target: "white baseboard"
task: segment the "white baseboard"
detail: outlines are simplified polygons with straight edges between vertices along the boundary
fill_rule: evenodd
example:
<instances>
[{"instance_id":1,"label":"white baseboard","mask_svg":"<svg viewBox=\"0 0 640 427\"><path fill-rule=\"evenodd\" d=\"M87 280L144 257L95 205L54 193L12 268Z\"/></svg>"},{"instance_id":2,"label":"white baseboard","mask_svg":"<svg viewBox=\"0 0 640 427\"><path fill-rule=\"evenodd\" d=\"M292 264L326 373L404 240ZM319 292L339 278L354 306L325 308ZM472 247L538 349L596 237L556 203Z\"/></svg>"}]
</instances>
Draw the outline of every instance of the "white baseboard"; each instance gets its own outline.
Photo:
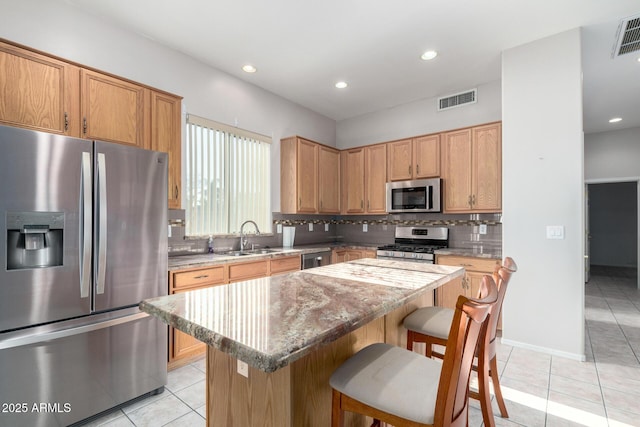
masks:
<instances>
[{"instance_id":1,"label":"white baseboard","mask_svg":"<svg viewBox=\"0 0 640 427\"><path fill-rule=\"evenodd\" d=\"M511 340L503 338L501 338L501 343L514 347L522 348L561 357L584 362L586 358L585 354L571 353L557 350L540 346L537 346L526 343Z\"/></svg>"}]
</instances>

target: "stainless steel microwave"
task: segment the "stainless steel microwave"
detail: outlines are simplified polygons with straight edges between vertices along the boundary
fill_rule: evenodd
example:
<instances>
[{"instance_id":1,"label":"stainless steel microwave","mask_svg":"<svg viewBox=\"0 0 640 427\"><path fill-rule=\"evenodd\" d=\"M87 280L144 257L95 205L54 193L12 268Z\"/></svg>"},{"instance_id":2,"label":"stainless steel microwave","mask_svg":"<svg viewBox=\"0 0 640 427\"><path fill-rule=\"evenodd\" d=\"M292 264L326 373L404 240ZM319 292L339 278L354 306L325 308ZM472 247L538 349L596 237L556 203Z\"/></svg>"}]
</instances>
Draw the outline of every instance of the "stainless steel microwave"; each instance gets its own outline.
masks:
<instances>
[{"instance_id":1,"label":"stainless steel microwave","mask_svg":"<svg viewBox=\"0 0 640 427\"><path fill-rule=\"evenodd\" d=\"M386 205L388 213L441 212L441 178L434 178L432 179L427 179L393 182L386 183Z\"/></svg>"}]
</instances>

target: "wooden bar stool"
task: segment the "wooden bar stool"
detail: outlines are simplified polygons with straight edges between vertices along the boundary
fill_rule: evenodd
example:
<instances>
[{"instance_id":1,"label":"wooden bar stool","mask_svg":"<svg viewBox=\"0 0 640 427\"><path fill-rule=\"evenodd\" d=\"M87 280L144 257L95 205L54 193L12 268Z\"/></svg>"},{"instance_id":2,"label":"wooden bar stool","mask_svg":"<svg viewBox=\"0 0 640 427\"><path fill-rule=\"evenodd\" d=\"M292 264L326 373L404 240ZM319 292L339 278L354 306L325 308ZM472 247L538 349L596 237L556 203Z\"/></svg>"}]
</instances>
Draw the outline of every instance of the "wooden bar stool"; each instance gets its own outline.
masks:
<instances>
[{"instance_id":1,"label":"wooden bar stool","mask_svg":"<svg viewBox=\"0 0 640 427\"><path fill-rule=\"evenodd\" d=\"M344 411L359 413L390 424L396 427L441 426L468 426L468 399L470 375L477 342L484 340L488 329L489 310L498 299L498 291L493 278L487 274L481 282L484 299L470 299L459 295L450 329L445 355L442 363L402 348L382 343L373 344L361 350L342 364L331 376L330 384L333 389L332 410L332 427L342 427Z\"/></svg>"},{"instance_id":2,"label":"wooden bar stool","mask_svg":"<svg viewBox=\"0 0 640 427\"><path fill-rule=\"evenodd\" d=\"M480 401L485 426L495 426L490 399L489 378L491 378L500 412L503 418L508 418L508 413L500 387L496 354L496 340L498 319L511 275L517 271L517 264L508 256L493 275L499 290L496 304L491 308L486 339L479 345L477 355L478 361L472 368L478 372L479 389L477 393L470 390L470 396ZM433 350L433 344L447 346L450 336L448 331L454 315L454 310L441 307L423 307L408 315L403 322L404 327L408 329L407 342L407 349L413 350L413 344L417 342L426 343L426 356L442 358L446 356Z\"/></svg>"}]
</instances>

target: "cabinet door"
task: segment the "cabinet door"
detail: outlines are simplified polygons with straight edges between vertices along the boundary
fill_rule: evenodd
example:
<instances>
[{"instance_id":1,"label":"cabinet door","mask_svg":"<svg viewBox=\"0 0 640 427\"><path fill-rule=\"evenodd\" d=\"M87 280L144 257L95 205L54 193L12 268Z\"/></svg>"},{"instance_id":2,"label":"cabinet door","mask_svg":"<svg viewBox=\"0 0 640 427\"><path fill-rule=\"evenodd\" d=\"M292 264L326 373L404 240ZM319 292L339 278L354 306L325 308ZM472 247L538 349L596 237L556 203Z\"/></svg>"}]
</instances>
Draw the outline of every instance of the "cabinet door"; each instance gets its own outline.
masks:
<instances>
[{"instance_id":1,"label":"cabinet door","mask_svg":"<svg viewBox=\"0 0 640 427\"><path fill-rule=\"evenodd\" d=\"M78 67L26 50L0 42L0 122L8 125L72 136L80 136L79 78L80 72Z\"/></svg>"},{"instance_id":2,"label":"cabinet door","mask_svg":"<svg viewBox=\"0 0 640 427\"><path fill-rule=\"evenodd\" d=\"M345 250L335 250L334 248L332 255L332 262L333 264L347 261L347 251Z\"/></svg>"},{"instance_id":3,"label":"cabinet door","mask_svg":"<svg viewBox=\"0 0 640 427\"><path fill-rule=\"evenodd\" d=\"M153 91L151 93L151 149L168 153L168 208L179 209L181 204L181 196L180 192L181 186L181 99Z\"/></svg>"},{"instance_id":4,"label":"cabinet door","mask_svg":"<svg viewBox=\"0 0 640 427\"><path fill-rule=\"evenodd\" d=\"M482 272L469 272L466 274L467 278L467 292L466 296L470 298L477 298L479 295L480 287L483 276L490 273Z\"/></svg>"},{"instance_id":5,"label":"cabinet door","mask_svg":"<svg viewBox=\"0 0 640 427\"><path fill-rule=\"evenodd\" d=\"M436 289L436 305L440 307L445 307L454 309L459 295L466 295L466 276L464 276L453 280L446 284L441 286Z\"/></svg>"},{"instance_id":6,"label":"cabinet door","mask_svg":"<svg viewBox=\"0 0 640 427\"><path fill-rule=\"evenodd\" d=\"M440 177L440 135L429 135L413 139L413 164L414 178L421 178Z\"/></svg>"},{"instance_id":7,"label":"cabinet door","mask_svg":"<svg viewBox=\"0 0 640 427\"><path fill-rule=\"evenodd\" d=\"M148 124L144 116L146 107L149 103L149 90L129 82L88 70L82 69L81 74L82 81L81 92L83 125L82 136L89 139L120 143L144 148L148 147L147 139L149 132L145 128Z\"/></svg>"},{"instance_id":8,"label":"cabinet door","mask_svg":"<svg viewBox=\"0 0 640 427\"><path fill-rule=\"evenodd\" d=\"M366 211L369 213L386 213L386 168L383 166L386 165L386 145L377 145L375 146L366 147L365 151L366 155L366 170L365 174L366 186Z\"/></svg>"},{"instance_id":9,"label":"cabinet door","mask_svg":"<svg viewBox=\"0 0 640 427\"><path fill-rule=\"evenodd\" d=\"M206 350L206 344L192 336L184 333L172 327L170 329L170 362L175 360L202 353ZM174 293L186 292L184 291L179 291Z\"/></svg>"},{"instance_id":10,"label":"cabinet door","mask_svg":"<svg viewBox=\"0 0 640 427\"><path fill-rule=\"evenodd\" d=\"M482 211L495 212L501 210L501 124L500 123L477 127L472 129L473 134L472 137L473 144L472 159L472 173L473 177L472 184L472 203L474 211Z\"/></svg>"},{"instance_id":11,"label":"cabinet door","mask_svg":"<svg viewBox=\"0 0 640 427\"><path fill-rule=\"evenodd\" d=\"M312 142L301 139L299 138L297 146L297 178L298 200L298 212L303 213L318 213L318 207L318 145Z\"/></svg>"},{"instance_id":12,"label":"cabinet door","mask_svg":"<svg viewBox=\"0 0 640 427\"><path fill-rule=\"evenodd\" d=\"M387 150L388 162L387 166L388 180L391 181L411 180L413 175L412 148L412 140L410 139L387 143Z\"/></svg>"},{"instance_id":13,"label":"cabinet door","mask_svg":"<svg viewBox=\"0 0 640 427\"><path fill-rule=\"evenodd\" d=\"M443 158L444 196L444 212L469 211L471 208L471 178L472 174L471 163L471 129L465 129L444 134L443 149Z\"/></svg>"},{"instance_id":14,"label":"cabinet door","mask_svg":"<svg viewBox=\"0 0 640 427\"><path fill-rule=\"evenodd\" d=\"M345 178L344 187L344 195L345 203L344 208L346 213L364 213L365 209L364 203L365 197L364 189L365 187L365 165L364 148L343 152Z\"/></svg>"},{"instance_id":15,"label":"cabinet door","mask_svg":"<svg viewBox=\"0 0 640 427\"><path fill-rule=\"evenodd\" d=\"M318 170L319 194L319 213L340 213L340 151L324 146L319 146L319 166Z\"/></svg>"}]
</instances>

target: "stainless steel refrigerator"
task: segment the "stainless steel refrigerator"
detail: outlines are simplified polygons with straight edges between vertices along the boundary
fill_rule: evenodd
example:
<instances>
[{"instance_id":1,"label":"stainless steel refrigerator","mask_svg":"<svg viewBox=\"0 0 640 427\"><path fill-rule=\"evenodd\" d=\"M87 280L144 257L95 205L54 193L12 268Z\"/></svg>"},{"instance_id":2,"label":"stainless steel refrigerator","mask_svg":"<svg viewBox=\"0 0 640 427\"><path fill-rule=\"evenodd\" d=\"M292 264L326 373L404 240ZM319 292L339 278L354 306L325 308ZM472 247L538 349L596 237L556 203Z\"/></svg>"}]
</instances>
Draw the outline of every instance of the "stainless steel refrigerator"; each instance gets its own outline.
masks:
<instances>
[{"instance_id":1,"label":"stainless steel refrigerator","mask_svg":"<svg viewBox=\"0 0 640 427\"><path fill-rule=\"evenodd\" d=\"M167 326L137 309L140 300L167 294L167 154L114 144L80 139L9 127L0 127L0 405L0 426L45 426L70 425L145 394L162 392L166 383Z\"/></svg>"}]
</instances>

